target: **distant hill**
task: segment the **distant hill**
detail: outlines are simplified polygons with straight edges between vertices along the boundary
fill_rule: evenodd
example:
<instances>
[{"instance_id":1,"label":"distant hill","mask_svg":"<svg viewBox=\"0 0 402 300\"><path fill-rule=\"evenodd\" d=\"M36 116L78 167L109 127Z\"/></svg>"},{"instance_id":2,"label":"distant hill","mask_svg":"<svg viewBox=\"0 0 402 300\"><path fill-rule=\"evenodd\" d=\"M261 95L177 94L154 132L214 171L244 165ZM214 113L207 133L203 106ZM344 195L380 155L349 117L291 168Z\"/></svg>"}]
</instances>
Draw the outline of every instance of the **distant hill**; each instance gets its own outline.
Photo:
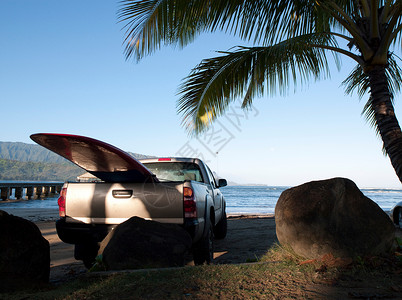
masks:
<instances>
[{"instance_id":1,"label":"distant hill","mask_svg":"<svg viewBox=\"0 0 402 300\"><path fill-rule=\"evenodd\" d=\"M11 160L0 159L0 180L14 180L37 181L65 181L70 180L74 181L77 177L85 172L84 170L77 166L71 163L54 163L32 162L26 162Z\"/></svg>"},{"instance_id":2,"label":"distant hill","mask_svg":"<svg viewBox=\"0 0 402 300\"><path fill-rule=\"evenodd\" d=\"M48 150L41 146L32 144L28 144L19 142L0 142L0 159L12 160L16 161L27 162L34 162L57 163L65 163L68 161L60 156Z\"/></svg>"},{"instance_id":3,"label":"distant hill","mask_svg":"<svg viewBox=\"0 0 402 300\"><path fill-rule=\"evenodd\" d=\"M28 144L20 142L0 142L0 180L56 180L58 181L73 180L78 176L86 172L83 169L79 167L60 156L48 150L41 146L33 144ZM128 153L137 159L146 158L150 156L129 152Z\"/></svg>"}]
</instances>

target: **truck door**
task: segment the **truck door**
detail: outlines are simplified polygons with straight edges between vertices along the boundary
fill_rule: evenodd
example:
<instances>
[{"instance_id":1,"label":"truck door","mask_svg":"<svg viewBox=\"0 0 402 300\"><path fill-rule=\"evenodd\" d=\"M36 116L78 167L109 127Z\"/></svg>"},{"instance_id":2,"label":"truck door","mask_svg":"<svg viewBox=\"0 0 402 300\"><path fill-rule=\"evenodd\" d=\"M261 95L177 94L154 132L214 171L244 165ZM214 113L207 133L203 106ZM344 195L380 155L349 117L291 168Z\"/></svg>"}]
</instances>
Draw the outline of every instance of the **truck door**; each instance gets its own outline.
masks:
<instances>
[{"instance_id":1,"label":"truck door","mask_svg":"<svg viewBox=\"0 0 402 300\"><path fill-rule=\"evenodd\" d=\"M208 179L210 185L212 189L212 195L213 197L215 210L220 210L222 206L222 195L217 187L217 182L216 184L215 178L212 173L208 166L206 166L207 173L209 178Z\"/></svg>"}]
</instances>

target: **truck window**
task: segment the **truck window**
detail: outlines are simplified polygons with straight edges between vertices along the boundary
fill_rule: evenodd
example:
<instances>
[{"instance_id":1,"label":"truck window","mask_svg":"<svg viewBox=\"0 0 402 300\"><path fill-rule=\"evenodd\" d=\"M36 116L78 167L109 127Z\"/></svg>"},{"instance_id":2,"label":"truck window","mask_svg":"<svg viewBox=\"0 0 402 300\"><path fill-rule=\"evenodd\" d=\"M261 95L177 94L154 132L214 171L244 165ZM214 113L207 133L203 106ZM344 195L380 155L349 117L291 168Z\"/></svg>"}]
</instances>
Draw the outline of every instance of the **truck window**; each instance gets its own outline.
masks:
<instances>
[{"instance_id":1,"label":"truck window","mask_svg":"<svg viewBox=\"0 0 402 300\"><path fill-rule=\"evenodd\" d=\"M180 181L191 180L196 181L203 182L203 180L200 169L198 165L193 163L179 162L157 162L153 163L143 163L160 181Z\"/></svg>"},{"instance_id":2,"label":"truck window","mask_svg":"<svg viewBox=\"0 0 402 300\"><path fill-rule=\"evenodd\" d=\"M208 166L206 166L207 171L208 175L210 178L210 182L212 186L216 188L217 186L215 178L213 175L212 171L210 170Z\"/></svg>"}]
</instances>

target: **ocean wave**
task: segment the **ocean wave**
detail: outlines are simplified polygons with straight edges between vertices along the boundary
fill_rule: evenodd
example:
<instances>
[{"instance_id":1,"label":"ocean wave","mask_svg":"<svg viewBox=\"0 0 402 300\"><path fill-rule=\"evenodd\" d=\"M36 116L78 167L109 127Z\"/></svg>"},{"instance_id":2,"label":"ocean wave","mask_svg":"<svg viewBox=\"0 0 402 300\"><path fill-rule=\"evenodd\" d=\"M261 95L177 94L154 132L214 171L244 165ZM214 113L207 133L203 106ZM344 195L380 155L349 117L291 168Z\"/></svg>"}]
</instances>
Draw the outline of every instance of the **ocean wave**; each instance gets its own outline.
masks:
<instances>
[{"instance_id":1,"label":"ocean wave","mask_svg":"<svg viewBox=\"0 0 402 300\"><path fill-rule=\"evenodd\" d=\"M402 190L392 189L362 189L363 194L367 193L378 194L402 194Z\"/></svg>"}]
</instances>

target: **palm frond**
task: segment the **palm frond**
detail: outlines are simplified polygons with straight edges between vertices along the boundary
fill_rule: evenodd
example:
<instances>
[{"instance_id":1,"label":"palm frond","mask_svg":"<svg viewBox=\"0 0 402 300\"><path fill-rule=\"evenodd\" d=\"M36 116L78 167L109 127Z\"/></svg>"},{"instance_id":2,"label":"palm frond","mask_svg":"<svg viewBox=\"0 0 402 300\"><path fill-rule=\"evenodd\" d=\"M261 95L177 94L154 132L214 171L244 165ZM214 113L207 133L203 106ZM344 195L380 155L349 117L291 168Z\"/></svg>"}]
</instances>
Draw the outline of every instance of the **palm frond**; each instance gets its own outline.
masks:
<instances>
[{"instance_id":1,"label":"palm frond","mask_svg":"<svg viewBox=\"0 0 402 300\"><path fill-rule=\"evenodd\" d=\"M357 65L352 71L349 75L341 84L345 87L345 94L351 94L354 92L356 92L360 99L369 92L369 80L368 75L364 73L362 65ZM388 63L386 70L386 74L388 81L389 85L389 89L392 97L400 91L402 82L402 70L399 66L395 59L393 54L389 54Z\"/></svg>"},{"instance_id":2,"label":"palm frond","mask_svg":"<svg viewBox=\"0 0 402 300\"><path fill-rule=\"evenodd\" d=\"M170 45L182 47L193 41L196 36L203 32L223 31L238 36L244 40L265 45L271 45L290 38L311 33L329 32L338 23L320 3L334 1L324 0L317 1L311 0L295 0L291 1L285 0L272 1L258 0L122 0L118 15L119 21L125 24L125 53L127 58L133 57L138 59L155 51L165 45ZM340 7L347 11L351 9L349 1L339 1L343 3Z\"/></svg>"},{"instance_id":3,"label":"palm frond","mask_svg":"<svg viewBox=\"0 0 402 300\"><path fill-rule=\"evenodd\" d=\"M118 12L118 21L124 23L125 33L125 53L127 58L133 57L138 59L157 50L162 46L167 45L178 45L183 46L193 41L196 36L200 33L200 29L204 27L204 22L209 21L205 16L206 6L208 1L166 0L122 0L121 7ZM203 17L197 17L197 11Z\"/></svg>"},{"instance_id":4,"label":"palm frond","mask_svg":"<svg viewBox=\"0 0 402 300\"><path fill-rule=\"evenodd\" d=\"M220 30L237 34L239 31L243 33L242 37L246 36L249 31L253 31L256 23L255 14L260 13L261 7L266 1L260 0L229 0L195 0L191 1L185 0L123 0L118 15L119 21L124 23L126 29L124 42L126 45L125 53L127 58L132 57L139 59L145 55L147 55L158 49L163 45L184 46L193 41L196 36L203 32Z\"/></svg>"},{"instance_id":5,"label":"palm frond","mask_svg":"<svg viewBox=\"0 0 402 300\"><path fill-rule=\"evenodd\" d=\"M347 94L351 94L356 91L360 99L367 93L369 89L369 85L368 76L363 72L363 68L359 63L352 71L349 75L342 83L342 84L345 88L345 93Z\"/></svg>"},{"instance_id":6,"label":"palm frond","mask_svg":"<svg viewBox=\"0 0 402 300\"><path fill-rule=\"evenodd\" d=\"M269 47L237 47L233 52L220 52L221 56L203 60L199 65L195 67L184 83L180 86L179 93L182 95L177 104L178 112L183 115L183 122L189 131L199 133L206 129L215 118L222 114L230 103L239 97L243 97L243 107L249 106L252 98L263 95L267 90L271 95L277 93L286 94L291 86L299 83L303 84L312 78L316 80L329 75L329 68L324 48L310 47L311 44L336 45L336 41L329 36L311 34L290 39Z\"/></svg>"}]
</instances>

